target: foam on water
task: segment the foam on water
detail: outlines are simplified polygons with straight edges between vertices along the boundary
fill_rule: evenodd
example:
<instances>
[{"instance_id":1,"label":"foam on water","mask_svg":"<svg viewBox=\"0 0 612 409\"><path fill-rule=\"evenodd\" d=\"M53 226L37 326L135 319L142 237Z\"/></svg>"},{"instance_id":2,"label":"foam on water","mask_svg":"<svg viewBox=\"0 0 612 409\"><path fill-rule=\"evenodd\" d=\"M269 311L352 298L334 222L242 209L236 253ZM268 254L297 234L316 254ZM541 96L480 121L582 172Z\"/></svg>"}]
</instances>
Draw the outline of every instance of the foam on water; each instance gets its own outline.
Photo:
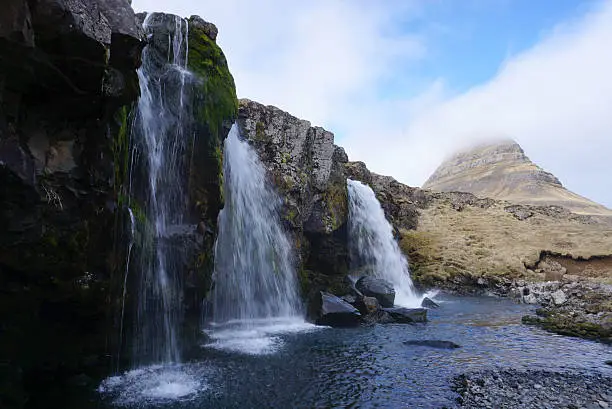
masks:
<instances>
[{"instance_id":1,"label":"foam on water","mask_svg":"<svg viewBox=\"0 0 612 409\"><path fill-rule=\"evenodd\" d=\"M189 401L196 398L209 387L204 381L210 370L200 365L157 365L131 370L119 375L110 377L103 381L98 390L104 397L112 401L113 405L127 407L155 406L174 402Z\"/></svg>"},{"instance_id":2,"label":"foam on water","mask_svg":"<svg viewBox=\"0 0 612 409\"><path fill-rule=\"evenodd\" d=\"M234 320L219 324L217 323L212 323L210 328L205 331L213 341L204 345L205 347L228 352L234 352L252 355L267 355L272 354L280 350L284 344L283 335L307 332L313 331L322 328L293 317L286 318L263 319L247 320Z\"/></svg>"}]
</instances>

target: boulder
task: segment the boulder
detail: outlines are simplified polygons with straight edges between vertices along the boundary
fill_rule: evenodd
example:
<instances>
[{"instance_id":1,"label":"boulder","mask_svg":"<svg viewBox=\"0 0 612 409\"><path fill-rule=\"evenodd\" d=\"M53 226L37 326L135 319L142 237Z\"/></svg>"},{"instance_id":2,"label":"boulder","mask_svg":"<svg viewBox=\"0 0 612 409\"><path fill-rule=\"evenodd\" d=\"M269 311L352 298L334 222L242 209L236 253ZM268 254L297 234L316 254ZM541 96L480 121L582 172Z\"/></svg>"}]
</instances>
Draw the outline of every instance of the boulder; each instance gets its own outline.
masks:
<instances>
[{"instance_id":1,"label":"boulder","mask_svg":"<svg viewBox=\"0 0 612 409\"><path fill-rule=\"evenodd\" d=\"M360 312L354 307L340 298L328 293L320 291L318 318L316 320L316 325L323 325L335 327L349 327L359 325L361 318Z\"/></svg>"},{"instance_id":2,"label":"boulder","mask_svg":"<svg viewBox=\"0 0 612 409\"><path fill-rule=\"evenodd\" d=\"M374 297L363 297L358 301L354 304L358 309L362 315L370 315L375 313L379 310L380 306L378 300Z\"/></svg>"},{"instance_id":3,"label":"boulder","mask_svg":"<svg viewBox=\"0 0 612 409\"><path fill-rule=\"evenodd\" d=\"M439 304L438 304L432 300L428 297L426 297L422 300L421 307L426 308L439 308Z\"/></svg>"},{"instance_id":4,"label":"boulder","mask_svg":"<svg viewBox=\"0 0 612 409\"><path fill-rule=\"evenodd\" d=\"M402 342L406 345L415 346L423 346L441 349L456 349L462 347L455 343L450 341L436 340L409 340Z\"/></svg>"},{"instance_id":5,"label":"boulder","mask_svg":"<svg viewBox=\"0 0 612 409\"><path fill-rule=\"evenodd\" d=\"M356 281L356 288L367 297L375 297L382 307L390 308L394 306L395 292L392 284L385 280L375 277L369 276L365 276Z\"/></svg>"},{"instance_id":6,"label":"boulder","mask_svg":"<svg viewBox=\"0 0 612 409\"><path fill-rule=\"evenodd\" d=\"M551 298L554 304L556 305L560 305L564 304L567 300L567 298L563 290L559 289L551 294Z\"/></svg>"},{"instance_id":7,"label":"boulder","mask_svg":"<svg viewBox=\"0 0 612 409\"><path fill-rule=\"evenodd\" d=\"M386 312L396 323L423 323L427 322L427 310L424 308L415 308L413 309L401 307L396 307L392 308L382 308L382 311Z\"/></svg>"}]
</instances>

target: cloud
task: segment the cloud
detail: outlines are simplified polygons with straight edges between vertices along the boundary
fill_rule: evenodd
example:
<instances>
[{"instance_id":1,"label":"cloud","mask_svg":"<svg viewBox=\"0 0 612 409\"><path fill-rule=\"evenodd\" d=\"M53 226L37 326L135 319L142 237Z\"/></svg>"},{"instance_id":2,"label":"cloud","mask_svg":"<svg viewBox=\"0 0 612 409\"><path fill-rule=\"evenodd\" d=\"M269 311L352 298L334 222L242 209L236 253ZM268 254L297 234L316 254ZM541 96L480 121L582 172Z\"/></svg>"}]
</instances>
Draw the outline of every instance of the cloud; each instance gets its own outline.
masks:
<instances>
[{"instance_id":1,"label":"cloud","mask_svg":"<svg viewBox=\"0 0 612 409\"><path fill-rule=\"evenodd\" d=\"M277 106L336 133L338 143L344 146L352 160L363 160L376 172L391 175L410 185L422 184L445 157L460 147L483 137L505 135L515 138L535 162L556 175L572 190L612 207L612 167L608 158L612 149L612 54L609 50L612 39L612 0L602 1L600 7L574 21L562 24L547 32L534 47L504 60L493 79L459 94L443 78L426 80L413 74L423 61L435 57L434 32L453 30L428 17L426 2L416 1L313 0L305 2L278 0L249 1L245 0L176 0L170 3L159 0L133 0L136 10L162 10L183 15L198 14L220 27L218 41L226 53L240 96Z\"/></svg>"},{"instance_id":2,"label":"cloud","mask_svg":"<svg viewBox=\"0 0 612 409\"><path fill-rule=\"evenodd\" d=\"M558 26L534 47L505 61L496 76L490 81L459 95L445 96L443 90L432 91L439 99L412 113L405 110L405 101L395 101L382 112L373 112L369 121L370 127L377 122L381 124L376 133L371 128L360 131L358 126L351 129L346 143L350 157L366 161L373 169L412 184L422 183L432 173L443 158L457 149L484 136L511 136L519 142L533 161L559 177L571 190L612 207L612 163L608 158L612 152L612 45L612 2L607 1L599 8L577 21Z\"/></svg>"},{"instance_id":3,"label":"cloud","mask_svg":"<svg viewBox=\"0 0 612 409\"><path fill-rule=\"evenodd\" d=\"M274 105L319 125L332 123L336 118L336 107L352 105L366 94L373 94L381 81L394 75L393 67L422 57L425 50L418 37L400 31L400 24L420 11L417 1L390 0L383 3L360 0L312 0L303 2L280 0L251 1L247 0L200 1L180 0L169 3L158 0L135 0L133 4L137 10L162 10L183 15L198 14L205 19L215 23L219 29L218 41L226 54L236 82L239 96Z\"/></svg>"}]
</instances>

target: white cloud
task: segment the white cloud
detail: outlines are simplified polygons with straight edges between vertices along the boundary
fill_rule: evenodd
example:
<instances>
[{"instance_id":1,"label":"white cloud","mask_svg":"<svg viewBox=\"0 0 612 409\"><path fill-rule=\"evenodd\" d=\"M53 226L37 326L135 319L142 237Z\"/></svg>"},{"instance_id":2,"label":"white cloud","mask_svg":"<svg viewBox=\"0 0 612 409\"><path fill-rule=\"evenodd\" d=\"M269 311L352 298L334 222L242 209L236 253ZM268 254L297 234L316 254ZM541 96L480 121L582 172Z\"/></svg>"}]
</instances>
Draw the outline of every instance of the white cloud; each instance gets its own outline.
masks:
<instances>
[{"instance_id":1,"label":"white cloud","mask_svg":"<svg viewBox=\"0 0 612 409\"><path fill-rule=\"evenodd\" d=\"M612 152L612 15L612 2L608 1L598 10L573 23L560 26L533 48L506 61L494 79L459 95L443 99L407 118L401 114L406 112L400 100L392 110L395 119L389 119L389 112L374 112L382 126L373 139L371 131L360 132L358 126L351 130L351 136L346 143L350 156L367 161L371 168L412 184L422 183L432 173L443 158L457 148L485 135L508 135L516 139L534 161L560 178L568 188L612 207L612 163L608 158ZM372 152L373 143L379 146Z\"/></svg>"},{"instance_id":2,"label":"white cloud","mask_svg":"<svg viewBox=\"0 0 612 409\"><path fill-rule=\"evenodd\" d=\"M570 189L612 207L612 166L608 159L612 146L612 0L602 1L602 7L578 21L556 27L531 49L508 59L492 80L458 95L452 95L442 78L428 85L410 76L410 68L428 56L427 30L435 29L436 22L413 35L400 28L415 19L427 19L422 1L313 0L305 2L278 0L230 0L216 1L176 0L170 3L159 0L134 0L136 10L161 10L187 16L195 13L216 24L220 31L218 41L226 53L240 96L277 106L318 125L325 125L340 136L339 140L353 160L363 160L376 172L391 175L411 185L421 185L443 159L458 147L484 135L508 135L517 139L535 162L556 174ZM380 91L390 83L399 86L393 94L406 96L390 98ZM409 93L415 89L426 89L418 96Z\"/></svg>"},{"instance_id":3,"label":"white cloud","mask_svg":"<svg viewBox=\"0 0 612 409\"><path fill-rule=\"evenodd\" d=\"M321 125L335 121L337 107L354 105L365 94L372 93L380 81L393 75L393 67L406 61L421 58L425 50L418 38L397 31L400 21L420 11L415 1L392 0L383 2L359 0L318 0L300 1L270 0L258 1L242 0L204 1L178 0L168 4L159 0L135 0L133 4L136 10L162 10L183 15L198 14L205 19L215 23L219 29L218 41L226 54L237 85L238 94L266 104L275 105L311 122Z\"/></svg>"}]
</instances>

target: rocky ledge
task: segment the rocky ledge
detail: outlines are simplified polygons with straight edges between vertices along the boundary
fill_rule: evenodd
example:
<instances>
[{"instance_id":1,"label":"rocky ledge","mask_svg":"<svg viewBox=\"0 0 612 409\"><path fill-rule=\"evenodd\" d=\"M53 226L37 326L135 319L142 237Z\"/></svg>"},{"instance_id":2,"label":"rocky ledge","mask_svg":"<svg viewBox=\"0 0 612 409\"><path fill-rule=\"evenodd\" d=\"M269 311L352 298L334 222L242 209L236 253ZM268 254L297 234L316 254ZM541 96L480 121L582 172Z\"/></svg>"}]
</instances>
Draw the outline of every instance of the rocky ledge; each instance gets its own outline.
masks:
<instances>
[{"instance_id":1,"label":"rocky ledge","mask_svg":"<svg viewBox=\"0 0 612 409\"><path fill-rule=\"evenodd\" d=\"M604 409L612 407L612 378L600 374L560 373L534 370L526 371L508 369L476 372L460 375L453 380L453 389L459 394L458 403L461 408L523 408L527 409L552 408L583 409Z\"/></svg>"}]
</instances>

